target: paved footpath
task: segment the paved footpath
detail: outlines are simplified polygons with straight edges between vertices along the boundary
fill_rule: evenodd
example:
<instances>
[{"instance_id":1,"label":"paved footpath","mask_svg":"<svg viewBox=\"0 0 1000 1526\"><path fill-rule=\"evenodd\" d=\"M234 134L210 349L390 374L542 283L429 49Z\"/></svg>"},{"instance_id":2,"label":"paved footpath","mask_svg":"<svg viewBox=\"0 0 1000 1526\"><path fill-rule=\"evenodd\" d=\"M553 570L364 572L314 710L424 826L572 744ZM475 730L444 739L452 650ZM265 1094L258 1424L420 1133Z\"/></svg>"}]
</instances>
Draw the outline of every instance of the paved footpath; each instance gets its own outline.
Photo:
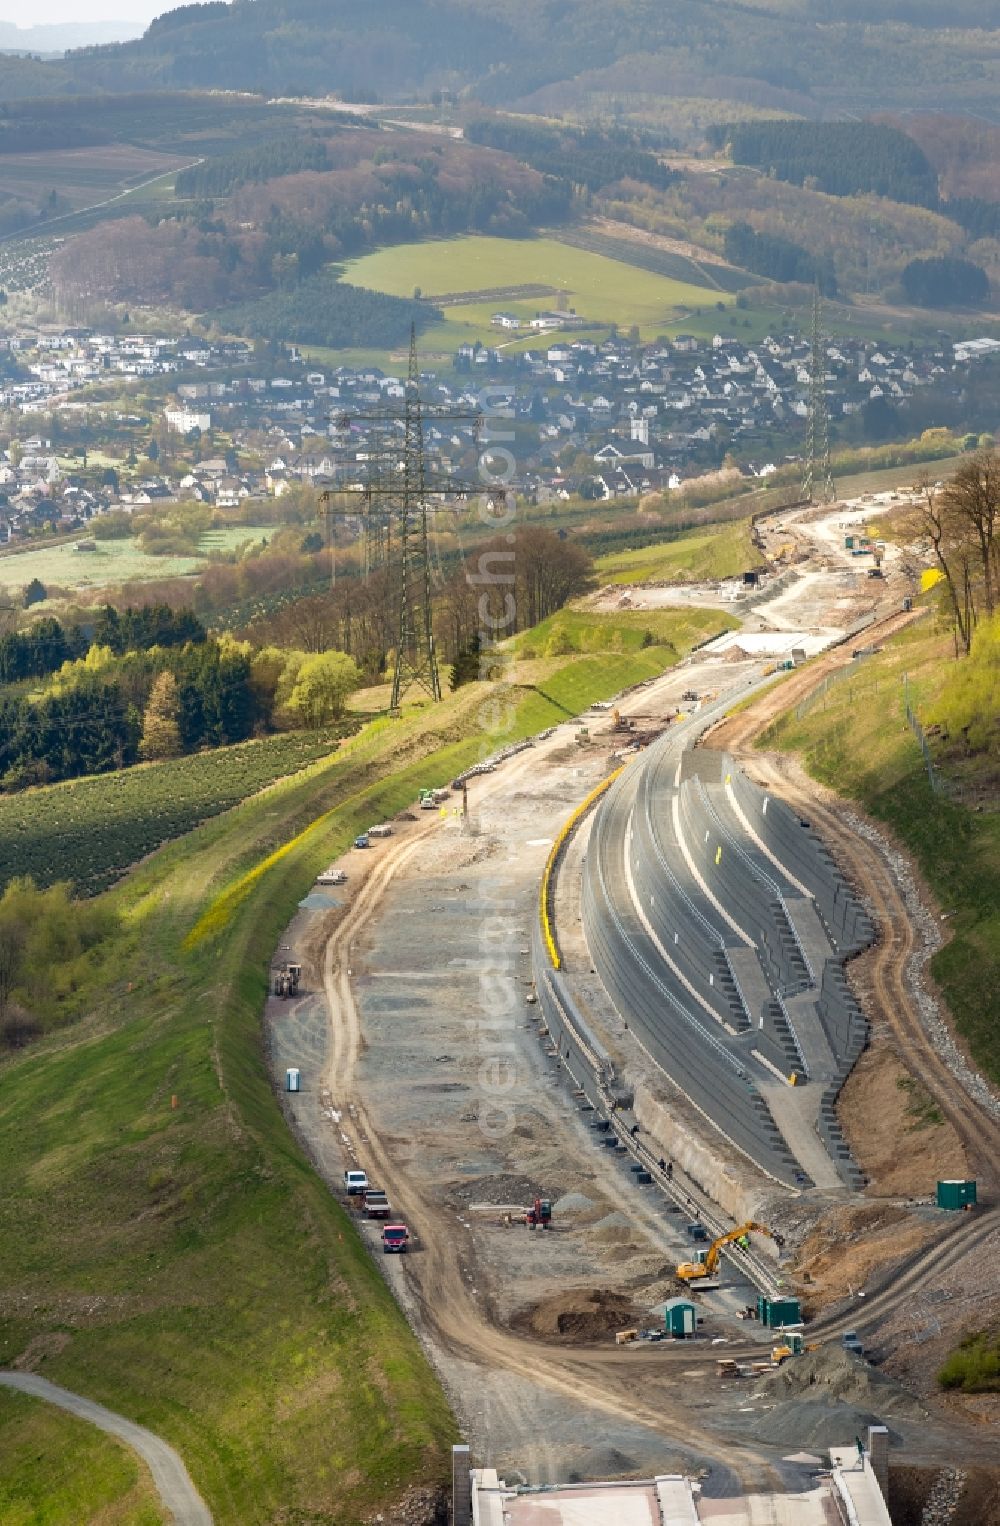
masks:
<instances>
[{"instance_id":1,"label":"paved footpath","mask_svg":"<svg viewBox=\"0 0 1000 1526\"><path fill-rule=\"evenodd\" d=\"M59 1406L120 1439L140 1455L150 1469L155 1487L169 1518L179 1526L212 1526L212 1516L199 1494L181 1458L173 1448L150 1431L90 1400L75 1394L33 1373L0 1371L0 1384Z\"/></svg>"}]
</instances>

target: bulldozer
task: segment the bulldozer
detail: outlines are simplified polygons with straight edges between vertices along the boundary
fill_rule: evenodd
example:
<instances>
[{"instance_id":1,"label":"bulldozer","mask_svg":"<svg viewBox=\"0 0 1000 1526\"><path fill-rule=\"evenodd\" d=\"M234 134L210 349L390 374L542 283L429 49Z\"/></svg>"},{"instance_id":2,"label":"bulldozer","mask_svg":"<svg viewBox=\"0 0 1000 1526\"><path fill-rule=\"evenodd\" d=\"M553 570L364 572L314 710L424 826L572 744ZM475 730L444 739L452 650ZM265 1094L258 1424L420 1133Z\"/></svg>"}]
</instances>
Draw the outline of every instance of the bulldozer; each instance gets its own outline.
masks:
<instances>
[{"instance_id":1,"label":"bulldozer","mask_svg":"<svg viewBox=\"0 0 1000 1526\"><path fill-rule=\"evenodd\" d=\"M717 1237L711 1244L703 1260L699 1262L682 1262L676 1269L676 1275L684 1281L689 1282L711 1277L716 1271L721 1250L725 1245L735 1242L742 1244L744 1248L749 1248L749 1234L754 1233L763 1234L774 1240L780 1247L782 1241L767 1227L754 1221L749 1221Z\"/></svg>"}]
</instances>

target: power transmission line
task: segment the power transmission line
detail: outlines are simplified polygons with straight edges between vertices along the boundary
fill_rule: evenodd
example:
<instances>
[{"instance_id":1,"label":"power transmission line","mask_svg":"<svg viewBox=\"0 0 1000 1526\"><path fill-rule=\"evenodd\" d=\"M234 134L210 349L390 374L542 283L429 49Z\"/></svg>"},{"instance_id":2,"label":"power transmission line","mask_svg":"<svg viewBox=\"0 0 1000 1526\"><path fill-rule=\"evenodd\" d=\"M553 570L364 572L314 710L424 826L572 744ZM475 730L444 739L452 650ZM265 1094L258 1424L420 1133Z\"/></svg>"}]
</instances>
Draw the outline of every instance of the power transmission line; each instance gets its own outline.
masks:
<instances>
[{"instance_id":1,"label":"power transmission line","mask_svg":"<svg viewBox=\"0 0 1000 1526\"><path fill-rule=\"evenodd\" d=\"M451 495L465 499L477 489L452 477L435 478L428 474L423 423L430 418L481 425L481 413L468 414L426 405L420 395L415 326L411 326L408 372L403 412L343 416L337 421L343 427L363 417L387 430L392 422L401 427L401 456L379 451L369 461L366 481L362 487L347 487L339 491L359 494L363 500L360 511L329 507L338 490L331 488L323 493L328 513L360 518L364 528L366 569L381 565L389 570L386 587L388 625L397 635L389 711L397 712L408 689L418 685L436 702L442 695L434 637L431 589L430 498Z\"/></svg>"},{"instance_id":2,"label":"power transmission line","mask_svg":"<svg viewBox=\"0 0 1000 1526\"><path fill-rule=\"evenodd\" d=\"M836 497L831 467L829 435L829 418L826 394L826 355L822 335L821 323L822 313L818 285L814 290L810 365L809 406L805 470L802 487L803 497L829 503Z\"/></svg>"}]
</instances>

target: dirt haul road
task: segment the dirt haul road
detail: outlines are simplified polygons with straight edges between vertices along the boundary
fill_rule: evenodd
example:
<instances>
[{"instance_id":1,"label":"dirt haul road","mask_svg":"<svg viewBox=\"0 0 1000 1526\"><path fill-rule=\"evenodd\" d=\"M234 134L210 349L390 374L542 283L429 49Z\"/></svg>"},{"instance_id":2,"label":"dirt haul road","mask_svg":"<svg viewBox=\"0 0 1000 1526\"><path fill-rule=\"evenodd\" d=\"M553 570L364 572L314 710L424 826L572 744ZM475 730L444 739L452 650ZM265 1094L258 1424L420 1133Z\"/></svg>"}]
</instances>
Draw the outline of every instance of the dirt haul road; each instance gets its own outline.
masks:
<instances>
[{"instance_id":1,"label":"dirt haul road","mask_svg":"<svg viewBox=\"0 0 1000 1526\"><path fill-rule=\"evenodd\" d=\"M498 1371L525 1380L527 1385L507 1388L507 1405L524 1407L515 1428L529 1436L538 1419L533 1389L540 1387L582 1409L581 1423L599 1429L598 1411L615 1420L649 1428L655 1435L677 1444L695 1462L712 1462L724 1481L733 1473L745 1487L774 1485L775 1473L768 1454L751 1446L735 1451L731 1443L714 1442L678 1394L678 1364L691 1368L691 1352L659 1347L655 1353L597 1349L577 1354L498 1326L486 1300L474 1291L476 1253L471 1234L429 1199L383 1138L380 1125L358 1083L358 1064L364 1041L352 984L352 947L390 887L436 830L435 825L417 827L406 841L392 844L327 942L324 957L323 981L329 1012L331 1050L322 1085L337 1104L348 1149L387 1190L395 1211L414 1235L416 1252L386 1268L418 1331L445 1376L455 1360L481 1369L484 1376ZM514 760L477 788L477 805L538 772L539 759L534 750ZM558 1458L553 1458L552 1472L558 1478Z\"/></svg>"},{"instance_id":2,"label":"dirt haul road","mask_svg":"<svg viewBox=\"0 0 1000 1526\"><path fill-rule=\"evenodd\" d=\"M340 1171L355 1158L383 1187L415 1237L414 1255L384 1262L389 1281L441 1374L469 1440L484 1442L480 1461L512 1460L540 1483L565 1478L583 1433L607 1443L602 1475L712 1464L711 1488L773 1483L782 1455L753 1442L753 1421L741 1420L746 1445L714 1439L708 1428L724 1399L710 1374L717 1354L709 1345L617 1350L609 1342L575 1350L539 1335L529 1338L511 1318L550 1276L579 1287L598 1262L578 1266L602 1233L615 1239L607 1260L632 1254L628 1239L645 1234L664 1262L666 1243L647 1211L632 1213L632 1184L594 1149L560 1082L534 1045L523 1147L503 1172L484 1157L475 1128L459 1128L452 1093L470 1090L449 1077L480 1062L472 1044L456 1034L468 1026L482 957L476 958L450 908L479 895L497 870L481 859L496 848L513 889L504 934L509 943L526 942L548 837L533 837L532 830L551 834L600 777L607 761L591 756L588 772L562 727L557 737L507 762L496 775L474 781L472 804L488 823L482 853L464 837L465 856L448 849L439 819L420 817L379 849L377 861L356 854L351 864L351 896L339 922L322 913L289 934L304 955L306 982L323 994L269 1015L273 1068L297 1063L299 1043L322 1070L325 1104L285 1099L294 1125L334 1191L340 1192ZM473 1210L498 1204L496 1195L458 1211L455 1181L464 1175L476 1191L490 1181L510 1182L506 1203L531 1201L526 1178L544 1190L555 1180L616 1206L628 1208L574 1238L561 1209L552 1235L484 1229ZM864 1304L866 1324L897 1312L975 1250L988 1250L993 1224L982 1218L963 1222L946 1242L908 1256ZM714 689L760 672L760 663L718 663L677 668L620 708L656 712L689 687ZM733 726L763 724L851 659L845 646L829 652L766 692ZM852 577L848 599L843 565L832 565L826 577L799 580L804 629L836 604L844 629L870 594ZM857 1305L825 1314L822 1329L829 1337L860 1321ZM910 617L895 612L865 633L866 644L906 624ZM392 1023L371 993L396 981ZM762 1355L730 1330L725 1355ZM619 1278L618 1287L647 1286L647 1279ZM420 1091L430 1099L421 1115L411 1095ZM459 1058L442 1051L464 1043ZM558 1269L539 1272L543 1259Z\"/></svg>"},{"instance_id":3,"label":"dirt haul road","mask_svg":"<svg viewBox=\"0 0 1000 1526\"><path fill-rule=\"evenodd\" d=\"M576 1350L511 1325L510 1306L539 1285L538 1260L560 1262L568 1286L579 1285L586 1270L574 1261L582 1243L570 1239L561 1209L552 1235L534 1236L521 1229L491 1230L467 1208L456 1212L454 1193L437 1178L467 1160L477 1194L486 1191L475 1122L456 1135L433 1115L436 1106L443 1117L468 1056L455 1067L426 1064L412 1047L414 1027L429 1034L431 1059L450 1059L456 1025L448 1021L446 987L434 977L434 965L462 967L467 945L433 920L444 894L441 861L462 842L473 856L491 832L466 840L433 816L401 826L355 891L340 923L297 947L305 954L307 982L322 986L326 1045L321 1090L337 1106L337 1150L312 1150L335 1192L342 1168L356 1159L382 1187L416 1239L412 1257L378 1260L444 1380L465 1433L482 1461L511 1463L537 1482L564 1480L570 1471L600 1469L590 1458L608 1453L605 1473L711 1465L710 1491L795 1482L780 1459L794 1448L757 1446L744 1399L719 1389L714 1369L720 1349L710 1344L617 1349L607 1334ZM536 1057L522 1114L542 1110L546 1145L528 1137L517 1143L517 1161L535 1182L565 1181L565 1154L575 1149L594 1163L591 1175L606 1179L605 1198L627 1210L628 1226L583 1233L616 1235L612 1254L626 1258L625 1238L645 1231L650 1208L599 1150L576 1116L577 1135L568 1134L551 1097L568 1099L564 1083L551 1074L533 1037ZM473 812L516 823L519 797L543 795L568 748L556 737L475 784ZM940 1253L916 1256L864 1305L874 1318L902 1304L963 1252L956 1237ZM726 1336L725 1355L759 1358L767 1353L733 1327L715 1324ZM388 1038L379 1029L376 989L406 990L395 1002ZM418 972L414 944L402 941L407 916L420 921L430 950ZM859 1322L857 1304L823 1322L828 1338ZM492 868L488 859L461 861L459 889ZM429 1092L431 1105L413 1128L409 1093ZM490 1261L490 1237L499 1235L509 1256L505 1266ZM988 1225L965 1220L960 1240L980 1240ZM524 872L530 916L537 902L531 865ZM712 1426L728 1410L727 1438L712 1435ZM587 781L575 782L571 766L567 786L584 795ZM683 669L671 680L679 687L691 681ZM515 912L508 937L522 937ZM648 689L632 701L650 708ZM600 1186L586 1184L583 1190L597 1199ZM467 974L462 989L475 1000ZM581 1459L579 1441L592 1442Z\"/></svg>"}]
</instances>

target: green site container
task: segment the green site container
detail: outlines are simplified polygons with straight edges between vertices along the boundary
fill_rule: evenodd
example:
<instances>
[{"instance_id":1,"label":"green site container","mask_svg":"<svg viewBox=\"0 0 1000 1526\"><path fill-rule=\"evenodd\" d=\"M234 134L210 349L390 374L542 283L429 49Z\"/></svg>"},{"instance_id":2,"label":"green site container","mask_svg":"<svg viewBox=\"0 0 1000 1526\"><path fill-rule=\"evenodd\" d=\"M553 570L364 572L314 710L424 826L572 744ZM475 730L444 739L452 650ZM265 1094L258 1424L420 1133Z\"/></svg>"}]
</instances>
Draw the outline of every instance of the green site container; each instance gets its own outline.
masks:
<instances>
[{"instance_id":1,"label":"green site container","mask_svg":"<svg viewBox=\"0 0 1000 1526\"><path fill-rule=\"evenodd\" d=\"M846 535L844 544L846 549L852 549L854 544L854 535Z\"/></svg>"},{"instance_id":2,"label":"green site container","mask_svg":"<svg viewBox=\"0 0 1000 1526\"><path fill-rule=\"evenodd\" d=\"M771 1299L759 1294L757 1302L758 1316L762 1324L773 1330L802 1323L801 1307L798 1299L782 1297Z\"/></svg>"},{"instance_id":3,"label":"green site container","mask_svg":"<svg viewBox=\"0 0 1000 1526\"><path fill-rule=\"evenodd\" d=\"M680 1296L666 1301L664 1308L665 1332L673 1338L685 1338L695 1335L697 1328L697 1309L694 1303Z\"/></svg>"},{"instance_id":4,"label":"green site container","mask_svg":"<svg viewBox=\"0 0 1000 1526\"><path fill-rule=\"evenodd\" d=\"M977 1204L977 1180L946 1180L937 1182L937 1207L948 1210L961 1210Z\"/></svg>"}]
</instances>

